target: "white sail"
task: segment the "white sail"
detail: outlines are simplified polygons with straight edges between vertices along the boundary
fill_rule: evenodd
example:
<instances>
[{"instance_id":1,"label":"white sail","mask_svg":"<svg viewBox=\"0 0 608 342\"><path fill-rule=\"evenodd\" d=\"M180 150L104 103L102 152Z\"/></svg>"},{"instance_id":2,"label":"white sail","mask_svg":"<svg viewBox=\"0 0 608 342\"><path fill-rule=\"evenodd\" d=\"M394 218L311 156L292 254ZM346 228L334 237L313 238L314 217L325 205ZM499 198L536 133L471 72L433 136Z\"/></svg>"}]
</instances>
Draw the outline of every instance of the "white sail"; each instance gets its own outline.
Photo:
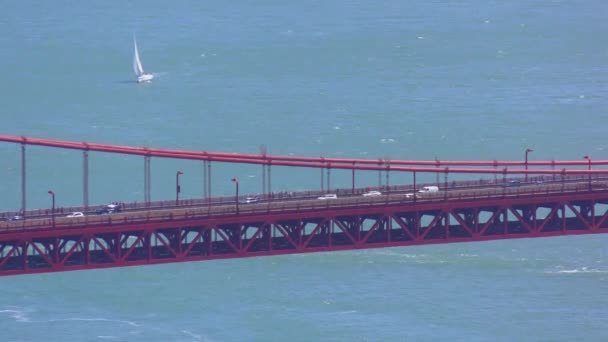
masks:
<instances>
[{"instance_id":1,"label":"white sail","mask_svg":"<svg viewBox=\"0 0 608 342\"><path fill-rule=\"evenodd\" d=\"M133 36L134 46L133 69L134 72L138 83L146 82L150 82L154 77L154 75L150 73L146 73L143 68L139 55L138 48L136 40L135 35Z\"/></svg>"},{"instance_id":2,"label":"white sail","mask_svg":"<svg viewBox=\"0 0 608 342\"><path fill-rule=\"evenodd\" d=\"M137 44L135 37L134 38L134 51L133 68L135 75L138 77L144 74L143 66L142 65L139 56Z\"/></svg>"}]
</instances>

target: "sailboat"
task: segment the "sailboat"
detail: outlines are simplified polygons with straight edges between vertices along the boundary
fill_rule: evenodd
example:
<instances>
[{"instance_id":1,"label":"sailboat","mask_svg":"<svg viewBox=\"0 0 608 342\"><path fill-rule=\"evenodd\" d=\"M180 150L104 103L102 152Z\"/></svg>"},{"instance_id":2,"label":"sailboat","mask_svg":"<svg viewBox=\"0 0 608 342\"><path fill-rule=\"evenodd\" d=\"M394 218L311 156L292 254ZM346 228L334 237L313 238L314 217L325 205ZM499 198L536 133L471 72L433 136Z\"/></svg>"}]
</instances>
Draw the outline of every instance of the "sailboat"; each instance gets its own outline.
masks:
<instances>
[{"instance_id":1,"label":"sailboat","mask_svg":"<svg viewBox=\"0 0 608 342\"><path fill-rule=\"evenodd\" d=\"M134 35L133 40L134 38L134 50L133 69L135 74L137 78L137 82L140 83L145 82L149 82L154 78L153 74L149 73L146 73L143 68L142 64L140 60L137 44L136 40Z\"/></svg>"}]
</instances>

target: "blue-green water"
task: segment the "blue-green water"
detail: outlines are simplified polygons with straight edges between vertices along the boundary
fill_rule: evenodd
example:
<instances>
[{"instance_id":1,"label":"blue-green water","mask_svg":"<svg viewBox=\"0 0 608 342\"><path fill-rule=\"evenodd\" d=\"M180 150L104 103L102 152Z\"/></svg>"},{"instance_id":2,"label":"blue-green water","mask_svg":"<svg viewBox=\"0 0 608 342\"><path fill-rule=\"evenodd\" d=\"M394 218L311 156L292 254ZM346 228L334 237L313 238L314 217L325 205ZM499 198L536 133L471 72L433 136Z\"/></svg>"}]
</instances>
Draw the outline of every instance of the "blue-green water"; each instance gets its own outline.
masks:
<instances>
[{"instance_id":1,"label":"blue-green water","mask_svg":"<svg viewBox=\"0 0 608 342\"><path fill-rule=\"evenodd\" d=\"M606 123L608 83L608 1L493 1L353 2L337 0L296 3L276 1L206 2L194 1L86 2L4 2L0 14L0 90L2 97L2 134L128 145L257 153L264 143L271 154L413 159L522 159L525 147L535 148L529 159L581 159L583 155L606 160ZM541 340L546 341L605 340L608 314L608 240L604 235L375 250L222 261L0 278L0 330L3 341L274 341ZM29 147L28 152L28 208L49 207L48 189L55 190L60 207L82 203L81 155L77 152ZM143 200L143 159L134 157L91 154L90 202ZM182 169L182 197L201 197L203 189L201 163L156 159L152 161L152 199L172 199L175 172ZM0 145L1 210L17 210L20 205L20 146L5 144ZM213 194L220 195L232 192L231 177L239 177L245 193L261 191L260 168L213 165ZM272 168L273 191L318 188L319 172ZM132 37L136 33L145 69L157 75L151 84L135 84L131 73ZM332 173L332 186L349 186L349 174ZM358 175L359 186L377 183L377 174ZM410 181L409 176L391 175L391 183Z\"/></svg>"}]
</instances>

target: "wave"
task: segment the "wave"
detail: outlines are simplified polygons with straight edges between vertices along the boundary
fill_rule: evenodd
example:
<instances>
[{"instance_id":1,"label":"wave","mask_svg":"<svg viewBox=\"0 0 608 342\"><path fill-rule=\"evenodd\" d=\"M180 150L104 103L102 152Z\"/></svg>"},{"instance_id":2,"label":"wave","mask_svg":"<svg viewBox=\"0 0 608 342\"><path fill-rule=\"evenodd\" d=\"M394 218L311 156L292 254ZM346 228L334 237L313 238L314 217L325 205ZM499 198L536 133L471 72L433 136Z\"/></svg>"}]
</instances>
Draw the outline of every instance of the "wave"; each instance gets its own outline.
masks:
<instances>
[{"instance_id":1,"label":"wave","mask_svg":"<svg viewBox=\"0 0 608 342\"><path fill-rule=\"evenodd\" d=\"M567 269L558 270L550 271L546 271L543 273L550 274L608 274L608 270L604 270L596 269L585 267L579 267L581 268Z\"/></svg>"},{"instance_id":2,"label":"wave","mask_svg":"<svg viewBox=\"0 0 608 342\"><path fill-rule=\"evenodd\" d=\"M66 318L43 320L33 320L29 318L27 314L29 310L24 309L17 307L10 306L0 310L0 316L4 315L3 314L12 318L17 322L40 323L48 323L65 322L72 321L95 322L99 322L116 323L123 324L135 327L139 327L141 325L133 321L101 318L79 318L81 317Z\"/></svg>"},{"instance_id":3,"label":"wave","mask_svg":"<svg viewBox=\"0 0 608 342\"><path fill-rule=\"evenodd\" d=\"M359 312L356 310L346 310L344 311L340 311L333 313L335 314L342 315L349 314L353 314Z\"/></svg>"},{"instance_id":4,"label":"wave","mask_svg":"<svg viewBox=\"0 0 608 342\"><path fill-rule=\"evenodd\" d=\"M14 319L17 322L30 322L30 319L26 316L26 311L17 307L11 307L6 309L0 310L0 315L5 314L10 317Z\"/></svg>"},{"instance_id":5,"label":"wave","mask_svg":"<svg viewBox=\"0 0 608 342\"><path fill-rule=\"evenodd\" d=\"M82 318L74 317L76 318L72 318L56 319L47 320L44 322L54 322L75 321L96 322L100 322L117 323L129 325L135 327L139 327L140 325L132 321L122 320L111 319L101 318Z\"/></svg>"},{"instance_id":6,"label":"wave","mask_svg":"<svg viewBox=\"0 0 608 342\"><path fill-rule=\"evenodd\" d=\"M17 322L23 322L37 324L56 324L64 322L85 322L107 324L116 324L124 326L136 327L139 329L127 329L128 331L121 329L117 330L123 333L128 333L129 335L145 333L144 325L133 321L127 320L114 319L97 317L90 318L84 317L73 317L50 319L44 319L36 320L28 318L28 312L32 312L34 311L14 306L5 306L4 308L0 308L0 321L1 323L4 315L13 319ZM213 340L202 334L187 330L184 329L179 331L190 339L195 341L212 342ZM102 340L124 340L125 336L121 334L116 335L112 334L97 334L95 338ZM103 328L99 327L98 332L111 332L107 329L114 329L110 327Z\"/></svg>"},{"instance_id":7,"label":"wave","mask_svg":"<svg viewBox=\"0 0 608 342\"><path fill-rule=\"evenodd\" d=\"M200 335L192 332L188 330L181 330L182 333L194 339L199 341L212 342L212 340L205 336Z\"/></svg>"}]
</instances>

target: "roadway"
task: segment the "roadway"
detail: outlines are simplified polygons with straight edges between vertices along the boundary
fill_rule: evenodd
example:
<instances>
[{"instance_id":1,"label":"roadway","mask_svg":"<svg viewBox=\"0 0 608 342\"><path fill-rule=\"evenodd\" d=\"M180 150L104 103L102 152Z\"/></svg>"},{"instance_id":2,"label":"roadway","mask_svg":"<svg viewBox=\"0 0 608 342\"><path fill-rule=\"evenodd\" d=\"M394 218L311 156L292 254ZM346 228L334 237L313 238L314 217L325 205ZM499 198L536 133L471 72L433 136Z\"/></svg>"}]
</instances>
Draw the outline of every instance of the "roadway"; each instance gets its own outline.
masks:
<instances>
[{"instance_id":1,"label":"roadway","mask_svg":"<svg viewBox=\"0 0 608 342\"><path fill-rule=\"evenodd\" d=\"M262 200L255 203L235 203L234 196L204 200L188 200L180 201L180 205L176 206L174 201L154 202L147 206L141 203L123 203L123 212L96 216L95 211L103 206L92 207L83 217L67 218L67 214L72 211L85 211L78 208L62 208L62 214L56 213L54 221L49 209L35 211L24 220L0 222L0 231L12 231L36 229L80 228L128 223L147 223L171 220L188 220L232 216L242 216L314 212L321 210L331 210L354 209L366 207L406 205L452 201L469 201L502 198L545 196L591 191L608 191L608 177L594 177L591 181L577 177L561 180L547 177L541 180L537 178L527 183L524 182L516 186L504 186L502 180L498 183L471 182L469 181L448 183L448 188L435 193L418 193L411 197L413 186L394 186L390 192L383 192L381 196L363 197L364 189L359 189L353 194L349 188L336 191L338 198L321 200L316 198L323 192L314 191L282 193L274 194L272 199ZM440 188L445 184L439 183Z\"/></svg>"}]
</instances>

